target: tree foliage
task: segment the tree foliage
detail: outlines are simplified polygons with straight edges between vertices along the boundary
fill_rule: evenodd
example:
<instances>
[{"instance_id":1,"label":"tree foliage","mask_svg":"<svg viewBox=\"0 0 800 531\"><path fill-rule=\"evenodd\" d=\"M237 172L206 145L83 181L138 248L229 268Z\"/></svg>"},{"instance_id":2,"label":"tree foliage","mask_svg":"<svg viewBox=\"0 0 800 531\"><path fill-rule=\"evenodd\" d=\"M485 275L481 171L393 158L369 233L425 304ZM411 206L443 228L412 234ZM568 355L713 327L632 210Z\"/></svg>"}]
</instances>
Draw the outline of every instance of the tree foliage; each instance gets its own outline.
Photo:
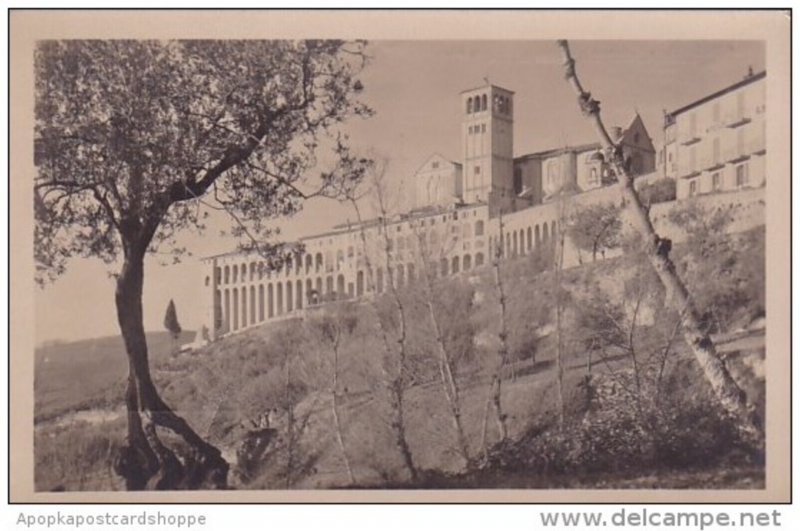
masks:
<instances>
[{"instance_id":1,"label":"tree foliage","mask_svg":"<svg viewBox=\"0 0 800 531\"><path fill-rule=\"evenodd\" d=\"M596 260L597 251L603 252L607 249L614 249L620 245L620 235L622 230L621 211L620 207L612 203L603 204L597 203L579 208L571 217L567 225L567 233L571 240L579 249L592 252L592 261Z\"/></svg>"},{"instance_id":2,"label":"tree foliage","mask_svg":"<svg viewBox=\"0 0 800 531\"><path fill-rule=\"evenodd\" d=\"M125 397L128 414L128 442L115 460L114 470L125 478L127 489L157 489L225 487L229 467L218 450L204 440L160 398L150 374L142 306L145 255L168 243L170 252L181 254L175 238L180 229L201 229L209 208L224 210L235 220L234 235L249 237L245 245L280 263L279 245L272 241L271 220L298 212L304 199L314 196L338 196L356 186L370 162L351 154L347 137L336 126L352 116L368 116L371 111L356 98L363 87L357 77L365 63L364 42L322 41L40 41L35 53L35 214L34 249L39 283L62 273L71 257L98 257L110 264L123 257L115 294L118 320L129 360L128 386ZM179 434L192 450L181 459L158 439L157 425ZM316 155L322 148L330 149L323 172Z\"/></svg>"},{"instance_id":3,"label":"tree foliage","mask_svg":"<svg viewBox=\"0 0 800 531\"><path fill-rule=\"evenodd\" d=\"M267 221L296 212L309 195L332 195L360 179L366 161L351 154L346 136L336 131L337 124L352 116L368 116L371 110L354 98L362 86L357 76L364 63L364 43L329 41L92 41L43 41L36 50L36 204L35 249L38 278L42 280L63 272L70 256L97 257L112 263L134 238L154 251L163 242L172 242L180 228L203 229L204 211L198 203L207 192L214 196L207 201L237 217L236 233L246 232L260 242L273 235ZM318 165L317 152L320 147L331 148L334 168L304 180Z\"/></svg>"}]
</instances>

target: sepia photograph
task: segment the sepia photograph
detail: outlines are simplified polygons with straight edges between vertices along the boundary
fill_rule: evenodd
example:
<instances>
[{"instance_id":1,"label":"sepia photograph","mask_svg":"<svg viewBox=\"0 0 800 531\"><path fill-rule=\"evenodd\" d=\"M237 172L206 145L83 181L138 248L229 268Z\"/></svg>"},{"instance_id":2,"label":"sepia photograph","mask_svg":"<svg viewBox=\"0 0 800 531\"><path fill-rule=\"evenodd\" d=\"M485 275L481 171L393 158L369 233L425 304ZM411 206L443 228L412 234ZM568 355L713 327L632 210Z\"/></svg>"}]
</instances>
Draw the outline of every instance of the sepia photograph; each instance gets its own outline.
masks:
<instances>
[{"instance_id":1,"label":"sepia photograph","mask_svg":"<svg viewBox=\"0 0 800 531\"><path fill-rule=\"evenodd\" d=\"M342 32L320 12L84 12L11 14L11 102L24 102L11 143L11 241L21 243L24 311L11 310L11 322L31 316L11 357L9 374L30 374L11 387L11 423L11 450L29 456L11 469L21 497L59 502L81 493L102 493L119 502L139 491L168 491L164 500L192 500L177 492L202 491L205 501L257 501L278 492L283 500L340 492L360 501L378 493L416 498L431 490L447 502L467 490L473 500L502 501L509 490L532 502L543 492L576 502L575 493L591 491L604 501L668 492L683 502L699 499L784 500L789 486L788 167L788 29L779 12L726 14L733 25L697 35L705 14L680 33L686 13L619 13L665 31L582 33L576 29L616 13L341 12ZM131 19L141 32L63 31L59 21L87 21ZM271 23L237 30L229 21L253 16ZM421 32L390 30L393 20L417 20ZM175 25L145 23L147 15L172 17ZM28 67L23 81L13 69L15 57ZM521 35L526 20L548 29ZM741 36L735 25L750 26L755 37ZM447 18L469 23L442 30ZM273 29L284 20L296 35Z\"/></svg>"}]
</instances>

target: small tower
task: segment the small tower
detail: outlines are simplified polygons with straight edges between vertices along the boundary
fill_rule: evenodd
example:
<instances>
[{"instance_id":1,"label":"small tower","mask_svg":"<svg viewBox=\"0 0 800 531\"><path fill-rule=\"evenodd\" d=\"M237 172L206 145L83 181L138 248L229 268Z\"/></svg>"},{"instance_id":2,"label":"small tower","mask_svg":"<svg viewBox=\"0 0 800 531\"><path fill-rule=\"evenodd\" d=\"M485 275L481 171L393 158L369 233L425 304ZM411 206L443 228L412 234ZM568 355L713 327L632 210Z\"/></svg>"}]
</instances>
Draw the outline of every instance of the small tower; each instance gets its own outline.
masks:
<instances>
[{"instance_id":1,"label":"small tower","mask_svg":"<svg viewBox=\"0 0 800 531\"><path fill-rule=\"evenodd\" d=\"M491 84L461 92L463 117L462 130L462 188L463 200L467 203L488 202L495 206L511 204L514 196L513 171L513 92Z\"/></svg>"}]
</instances>

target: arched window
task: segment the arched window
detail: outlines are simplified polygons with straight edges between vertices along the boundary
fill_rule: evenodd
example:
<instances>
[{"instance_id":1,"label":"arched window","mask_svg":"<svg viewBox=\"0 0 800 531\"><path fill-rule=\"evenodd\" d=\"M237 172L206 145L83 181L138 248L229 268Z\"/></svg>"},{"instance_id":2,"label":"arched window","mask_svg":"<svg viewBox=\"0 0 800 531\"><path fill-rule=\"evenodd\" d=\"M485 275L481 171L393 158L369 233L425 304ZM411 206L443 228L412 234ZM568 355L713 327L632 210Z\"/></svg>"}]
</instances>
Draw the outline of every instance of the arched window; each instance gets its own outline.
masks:
<instances>
[{"instance_id":1,"label":"arched window","mask_svg":"<svg viewBox=\"0 0 800 531\"><path fill-rule=\"evenodd\" d=\"M319 253L316 253L316 271L317 273L321 272L323 265L323 256L321 252L317 252Z\"/></svg>"},{"instance_id":2,"label":"arched window","mask_svg":"<svg viewBox=\"0 0 800 531\"><path fill-rule=\"evenodd\" d=\"M467 254L463 256L463 267L464 271L467 271L471 269L472 265L471 255Z\"/></svg>"},{"instance_id":3,"label":"arched window","mask_svg":"<svg viewBox=\"0 0 800 531\"><path fill-rule=\"evenodd\" d=\"M283 315L283 285L280 280L276 285L276 315Z\"/></svg>"},{"instance_id":4,"label":"arched window","mask_svg":"<svg viewBox=\"0 0 800 531\"><path fill-rule=\"evenodd\" d=\"M441 275L443 276L447 276L448 274L448 261L446 258L442 258L441 263Z\"/></svg>"},{"instance_id":5,"label":"arched window","mask_svg":"<svg viewBox=\"0 0 800 531\"><path fill-rule=\"evenodd\" d=\"M232 268L232 283L237 283L238 279L238 270L239 272L238 266L234 265Z\"/></svg>"},{"instance_id":6,"label":"arched window","mask_svg":"<svg viewBox=\"0 0 800 531\"><path fill-rule=\"evenodd\" d=\"M305 257L305 270L306 274L310 273L313 266L313 258L310 254L306 254Z\"/></svg>"},{"instance_id":7,"label":"arched window","mask_svg":"<svg viewBox=\"0 0 800 531\"><path fill-rule=\"evenodd\" d=\"M343 298L345 293L345 280L343 275L339 274L337 278L337 298Z\"/></svg>"},{"instance_id":8,"label":"arched window","mask_svg":"<svg viewBox=\"0 0 800 531\"><path fill-rule=\"evenodd\" d=\"M247 265L243 263L240 267L241 267L241 282L245 282L246 281L247 269Z\"/></svg>"},{"instance_id":9,"label":"arched window","mask_svg":"<svg viewBox=\"0 0 800 531\"><path fill-rule=\"evenodd\" d=\"M537 248L540 244L541 239L540 238L540 226L537 224L535 227L535 245Z\"/></svg>"},{"instance_id":10,"label":"arched window","mask_svg":"<svg viewBox=\"0 0 800 531\"><path fill-rule=\"evenodd\" d=\"M527 249L529 253L532 249L532 234L531 227L527 227Z\"/></svg>"},{"instance_id":11,"label":"arched window","mask_svg":"<svg viewBox=\"0 0 800 531\"><path fill-rule=\"evenodd\" d=\"M512 251L513 255L517 255L518 253L518 235L517 231L513 231L513 244Z\"/></svg>"},{"instance_id":12,"label":"arched window","mask_svg":"<svg viewBox=\"0 0 800 531\"><path fill-rule=\"evenodd\" d=\"M485 235L484 234L484 224L483 220L477 220L475 223L475 235L476 237Z\"/></svg>"},{"instance_id":13,"label":"arched window","mask_svg":"<svg viewBox=\"0 0 800 531\"><path fill-rule=\"evenodd\" d=\"M405 280L405 270L403 264L398 264L395 271L396 275L395 281L398 288L404 286Z\"/></svg>"},{"instance_id":14,"label":"arched window","mask_svg":"<svg viewBox=\"0 0 800 531\"><path fill-rule=\"evenodd\" d=\"M484 263L484 257L483 253L479 252L477 252L475 258L475 266L478 267L482 266Z\"/></svg>"},{"instance_id":15,"label":"arched window","mask_svg":"<svg viewBox=\"0 0 800 531\"><path fill-rule=\"evenodd\" d=\"M452 263L451 268L452 274L456 274L459 273L460 269L460 261L458 256L454 256L452 259Z\"/></svg>"},{"instance_id":16,"label":"arched window","mask_svg":"<svg viewBox=\"0 0 800 531\"><path fill-rule=\"evenodd\" d=\"M292 281L286 281L286 309L287 313L292 312L293 310L293 288Z\"/></svg>"},{"instance_id":17,"label":"arched window","mask_svg":"<svg viewBox=\"0 0 800 531\"><path fill-rule=\"evenodd\" d=\"M469 114L473 112L473 101L471 97L467 99L467 102L466 113Z\"/></svg>"},{"instance_id":18,"label":"arched window","mask_svg":"<svg viewBox=\"0 0 800 531\"><path fill-rule=\"evenodd\" d=\"M481 110L483 110L483 111L487 110L487 96L485 93L481 98Z\"/></svg>"},{"instance_id":19,"label":"arched window","mask_svg":"<svg viewBox=\"0 0 800 531\"><path fill-rule=\"evenodd\" d=\"M549 240L548 231L548 224L545 222L543 225L543 236L542 238L545 243Z\"/></svg>"}]
</instances>

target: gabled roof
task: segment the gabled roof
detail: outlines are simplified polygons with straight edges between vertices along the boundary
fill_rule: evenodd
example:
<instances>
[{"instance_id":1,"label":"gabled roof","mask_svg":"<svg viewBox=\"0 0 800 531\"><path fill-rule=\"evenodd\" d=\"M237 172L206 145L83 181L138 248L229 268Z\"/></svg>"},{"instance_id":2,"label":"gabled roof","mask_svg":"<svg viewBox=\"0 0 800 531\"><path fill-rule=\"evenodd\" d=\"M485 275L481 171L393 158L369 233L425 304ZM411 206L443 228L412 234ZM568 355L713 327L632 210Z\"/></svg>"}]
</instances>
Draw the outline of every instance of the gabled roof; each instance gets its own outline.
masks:
<instances>
[{"instance_id":1,"label":"gabled roof","mask_svg":"<svg viewBox=\"0 0 800 531\"><path fill-rule=\"evenodd\" d=\"M666 114L668 119L676 116L714 99L718 98L728 93L750 84L766 77L766 70L750 75L741 80L718 91L703 97L673 111Z\"/></svg>"},{"instance_id":2,"label":"gabled roof","mask_svg":"<svg viewBox=\"0 0 800 531\"><path fill-rule=\"evenodd\" d=\"M515 92L495 84L490 83L475 87L468 89L463 90L459 93L461 94L487 88L496 88L511 94L515 94Z\"/></svg>"},{"instance_id":3,"label":"gabled roof","mask_svg":"<svg viewBox=\"0 0 800 531\"><path fill-rule=\"evenodd\" d=\"M579 153L596 150L600 148L600 143L598 142L583 144L573 146L569 146L525 154L520 156L514 157L514 161L532 159L542 159L566 153Z\"/></svg>"},{"instance_id":4,"label":"gabled roof","mask_svg":"<svg viewBox=\"0 0 800 531\"><path fill-rule=\"evenodd\" d=\"M419 174L422 169L431 161L435 159L441 160L448 164L453 165L451 166L461 167L460 163L453 161L436 152L432 154L414 171L414 175Z\"/></svg>"}]
</instances>

